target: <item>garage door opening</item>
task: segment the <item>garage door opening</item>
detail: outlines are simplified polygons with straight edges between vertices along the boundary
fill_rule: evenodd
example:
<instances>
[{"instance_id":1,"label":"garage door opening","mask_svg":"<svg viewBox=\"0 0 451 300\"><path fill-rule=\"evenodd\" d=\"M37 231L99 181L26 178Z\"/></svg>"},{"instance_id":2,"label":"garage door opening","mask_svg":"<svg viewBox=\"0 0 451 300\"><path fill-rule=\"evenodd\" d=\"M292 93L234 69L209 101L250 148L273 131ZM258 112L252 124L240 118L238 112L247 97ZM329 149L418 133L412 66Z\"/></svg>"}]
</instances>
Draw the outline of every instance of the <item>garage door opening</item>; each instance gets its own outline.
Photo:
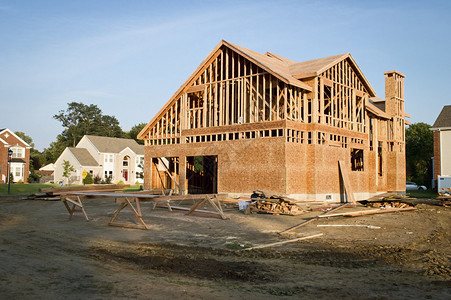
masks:
<instances>
[{"instance_id":1,"label":"garage door opening","mask_svg":"<svg viewBox=\"0 0 451 300\"><path fill-rule=\"evenodd\" d=\"M186 166L187 166L186 174L188 189L188 194L200 194L217 193L217 168L218 160L217 156L191 156L187 158Z\"/></svg>"}]
</instances>

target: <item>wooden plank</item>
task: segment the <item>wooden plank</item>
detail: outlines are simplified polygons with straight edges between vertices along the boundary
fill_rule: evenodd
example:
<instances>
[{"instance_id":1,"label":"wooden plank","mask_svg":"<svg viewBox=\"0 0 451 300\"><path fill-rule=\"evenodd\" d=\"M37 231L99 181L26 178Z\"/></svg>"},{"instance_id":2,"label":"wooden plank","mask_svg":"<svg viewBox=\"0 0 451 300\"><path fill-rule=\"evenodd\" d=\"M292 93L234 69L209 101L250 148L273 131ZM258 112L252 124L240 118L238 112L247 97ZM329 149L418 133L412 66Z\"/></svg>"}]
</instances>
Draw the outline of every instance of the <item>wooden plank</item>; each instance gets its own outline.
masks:
<instances>
[{"instance_id":1,"label":"wooden plank","mask_svg":"<svg viewBox=\"0 0 451 300\"><path fill-rule=\"evenodd\" d=\"M335 211L336 211L347 206L348 206L347 202L346 204L343 204L335 208L325 212L319 216L313 218L291 227L278 233L278 234L282 234L287 233L293 230L304 226L319 219L320 216L323 216Z\"/></svg>"},{"instance_id":2,"label":"wooden plank","mask_svg":"<svg viewBox=\"0 0 451 300\"><path fill-rule=\"evenodd\" d=\"M387 213L403 211L415 210L417 208L413 207L409 207L405 208L390 208L382 209L368 210L351 212L341 213L329 215L322 215L318 217L320 218L333 217L341 217L339 216L346 217L353 217L367 215L374 214Z\"/></svg>"},{"instance_id":3,"label":"wooden plank","mask_svg":"<svg viewBox=\"0 0 451 300\"><path fill-rule=\"evenodd\" d=\"M288 243L296 242L297 241L309 239L321 236L324 234L322 233L318 233L320 234L309 235L311 236L306 236L298 238L288 240L284 241L271 243L269 244L261 245L244 249L242 250L251 250L258 249L280 245Z\"/></svg>"},{"instance_id":4,"label":"wooden plank","mask_svg":"<svg viewBox=\"0 0 451 300\"><path fill-rule=\"evenodd\" d=\"M339 169L342 177L345 190L347 195L348 201L352 202L350 203L355 203L355 200L354 195L351 188L351 184L349 179L347 169L345 169L344 164L345 163L341 160L339 160Z\"/></svg>"},{"instance_id":5,"label":"wooden plank","mask_svg":"<svg viewBox=\"0 0 451 300\"><path fill-rule=\"evenodd\" d=\"M201 84L201 85L192 86L187 88L186 91L186 93L190 93L202 91L205 89L205 84Z\"/></svg>"}]
</instances>

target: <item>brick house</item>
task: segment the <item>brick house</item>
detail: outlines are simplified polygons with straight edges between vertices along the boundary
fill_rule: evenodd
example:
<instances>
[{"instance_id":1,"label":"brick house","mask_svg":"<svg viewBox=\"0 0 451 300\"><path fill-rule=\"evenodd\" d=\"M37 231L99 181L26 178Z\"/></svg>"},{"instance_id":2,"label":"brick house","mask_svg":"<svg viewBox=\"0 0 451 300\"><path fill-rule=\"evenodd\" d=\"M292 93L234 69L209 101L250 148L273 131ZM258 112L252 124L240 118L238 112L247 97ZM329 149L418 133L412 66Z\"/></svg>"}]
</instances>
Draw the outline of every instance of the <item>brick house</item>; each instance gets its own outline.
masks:
<instances>
[{"instance_id":1,"label":"brick house","mask_svg":"<svg viewBox=\"0 0 451 300\"><path fill-rule=\"evenodd\" d=\"M437 176L451 176L451 105L447 105L443 107L443 108L432 127L430 128L433 132L434 142L434 170L433 179L436 183L437 179Z\"/></svg>"},{"instance_id":2,"label":"brick house","mask_svg":"<svg viewBox=\"0 0 451 300\"><path fill-rule=\"evenodd\" d=\"M8 183L8 151L10 148L13 152L11 159L11 166L10 173L14 176L13 182L21 181L26 183L29 175L29 168L30 152L31 146L24 141L13 132L7 128L3 129L0 129L0 183Z\"/></svg>"},{"instance_id":3,"label":"brick house","mask_svg":"<svg viewBox=\"0 0 451 300\"><path fill-rule=\"evenodd\" d=\"M172 188L182 193L210 193L249 194L258 189L286 195L301 200L345 201L343 173L348 173L350 187L356 199L364 199L378 193L405 190L405 127L407 115L404 111L404 75L396 71L385 72L385 99L379 98L352 56L348 53L307 61L297 62L269 52L262 54L222 40L137 136L145 142L145 188ZM166 172L166 180L162 180L161 168Z\"/></svg>"}]
</instances>

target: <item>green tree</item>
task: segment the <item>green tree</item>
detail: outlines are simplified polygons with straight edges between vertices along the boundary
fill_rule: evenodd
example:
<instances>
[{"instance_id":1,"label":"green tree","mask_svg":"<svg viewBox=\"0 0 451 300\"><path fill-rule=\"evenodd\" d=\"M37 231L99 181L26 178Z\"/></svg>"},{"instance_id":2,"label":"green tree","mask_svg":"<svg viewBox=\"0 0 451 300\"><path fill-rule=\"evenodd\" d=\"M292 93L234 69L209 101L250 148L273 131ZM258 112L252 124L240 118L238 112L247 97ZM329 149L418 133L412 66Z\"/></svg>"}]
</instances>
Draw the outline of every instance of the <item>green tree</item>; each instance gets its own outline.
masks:
<instances>
[{"instance_id":1,"label":"green tree","mask_svg":"<svg viewBox=\"0 0 451 300\"><path fill-rule=\"evenodd\" d=\"M66 110L61 110L54 118L62 123L64 129L62 133L57 136L57 140L51 143L49 147L44 149L44 155L48 163L49 162L55 162L67 146L68 147L75 147L76 145L84 135L92 135L112 137L124 137L125 134L119 125L119 121L113 116L103 115L101 110L94 104L86 105L82 103L74 102L70 102Z\"/></svg>"},{"instance_id":2,"label":"green tree","mask_svg":"<svg viewBox=\"0 0 451 300\"><path fill-rule=\"evenodd\" d=\"M17 131L13 132L24 141L28 144L30 145L30 147L34 148L35 146L31 137L27 136L24 132Z\"/></svg>"},{"instance_id":3,"label":"green tree","mask_svg":"<svg viewBox=\"0 0 451 300\"><path fill-rule=\"evenodd\" d=\"M420 185L431 186L432 172L432 163L431 158L433 155L433 132L430 130L431 126L425 123L420 122L410 125L406 130L406 156L407 180L415 182Z\"/></svg>"},{"instance_id":4,"label":"green tree","mask_svg":"<svg viewBox=\"0 0 451 300\"><path fill-rule=\"evenodd\" d=\"M41 152L34 148L36 146L35 145L32 138L24 133L16 130L15 134L21 138L24 141L31 146L30 153L30 171L33 178L35 177L35 172L46 163L45 156Z\"/></svg>"},{"instance_id":5,"label":"green tree","mask_svg":"<svg viewBox=\"0 0 451 300\"><path fill-rule=\"evenodd\" d=\"M63 163L63 173L62 175L67 179L67 183L69 186L69 179L72 172L75 172L75 168L73 167L69 161L64 160Z\"/></svg>"},{"instance_id":6,"label":"green tree","mask_svg":"<svg viewBox=\"0 0 451 300\"><path fill-rule=\"evenodd\" d=\"M103 115L101 109L94 104L86 105L82 103L74 102L70 102L68 106L67 110L61 110L54 118L62 123L62 125L65 129L61 134L61 140L65 142L67 146L75 147L82 137L87 134L112 137L123 137L124 133L119 125L119 121L113 116Z\"/></svg>"},{"instance_id":7,"label":"green tree","mask_svg":"<svg viewBox=\"0 0 451 300\"><path fill-rule=\"evenodd\" d=\"M93 179L92 175L88 172L85 178L83 178L83 183L84 185L89 184L93 184Z\"/></svg>"},{"instance_id":8,"label":"green tree","mask_svg":"<svg viewBox=\"0 0 451 300\"><path fill-rule=\"evenodd\" d=\"M139 123L131 128L130 131L126 132L126 137L131 139L135 139L137 142L138 143L142 145L144 144L144 141L142 140L137 139L137 136L141 131L147 124L148 123Z\"/></svg>"}]
</instances>

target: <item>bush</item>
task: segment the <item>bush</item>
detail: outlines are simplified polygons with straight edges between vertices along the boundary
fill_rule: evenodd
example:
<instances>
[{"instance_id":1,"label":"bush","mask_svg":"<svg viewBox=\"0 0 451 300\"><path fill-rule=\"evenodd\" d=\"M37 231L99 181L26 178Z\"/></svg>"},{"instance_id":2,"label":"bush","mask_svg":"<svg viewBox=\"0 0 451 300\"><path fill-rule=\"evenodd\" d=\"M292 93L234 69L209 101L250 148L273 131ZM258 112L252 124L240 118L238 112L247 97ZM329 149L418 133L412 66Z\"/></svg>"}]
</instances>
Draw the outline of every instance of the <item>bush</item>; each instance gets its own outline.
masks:
<instances>
[{"instance_id":1,"label":"bush","mask_svg":"<svg viewBox=\"0 0 451 300\"><path fill-rule=\"evenodd\" d=\"M112 177L110 174L107 178L106 176L105 183L107 184L111 184L112 182Z\"/></svg>"},{"instance_id":2,"label":"bush","mask_svg":"<svg viewBox=\"0 0 451 300\"><path fill-rule=\"evenodd\" d=\"M122 184L123 186L124 182L121 180L116 184Z\"/></svg>"},{"instance_id":3,"label":"bush","mask_svg":"<svg viewBox=\"0 0 451 300\"><path fill-rule=\"evenodd\" d=\"M14 183L14 177L12 173L10 173L9 180L10 183Z\"/></svg>"},{"instance_id":4,"label":"bush","mask_svg":"<svg viewBox=\"0 0 451 300\"><path fill-rule=\"evenodd\" d=\"M83 184L93 184L93 179L91 174L89 173L88 172L86 176L83 180Z\"/></svg>"},{"instance_id":5,"label":"bush","mask_svg":"<svg viewBox=\"0 0 451 300\"><path fill-rule=\"evenodd\" d=\"M102 180L100 176L98 175L97 174L94 178L94 184L100 184Z\"/></svg>"},{"instance_id":6,"label":"bush","mask_svg":"<svg viewBox=\"0 0 451 300\"><path fill-rule=\"evenodd\" d=\"M15 183L19 184L23 184L24 183L23 180L20 179L20 180Z\"/></svg>"}]
</instances>

